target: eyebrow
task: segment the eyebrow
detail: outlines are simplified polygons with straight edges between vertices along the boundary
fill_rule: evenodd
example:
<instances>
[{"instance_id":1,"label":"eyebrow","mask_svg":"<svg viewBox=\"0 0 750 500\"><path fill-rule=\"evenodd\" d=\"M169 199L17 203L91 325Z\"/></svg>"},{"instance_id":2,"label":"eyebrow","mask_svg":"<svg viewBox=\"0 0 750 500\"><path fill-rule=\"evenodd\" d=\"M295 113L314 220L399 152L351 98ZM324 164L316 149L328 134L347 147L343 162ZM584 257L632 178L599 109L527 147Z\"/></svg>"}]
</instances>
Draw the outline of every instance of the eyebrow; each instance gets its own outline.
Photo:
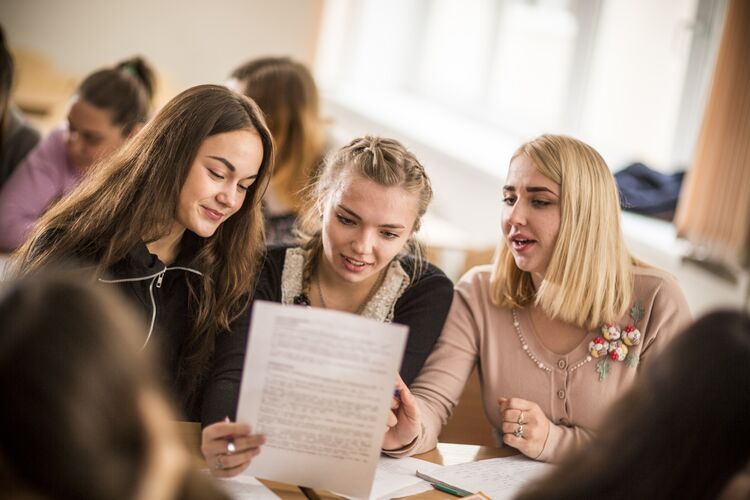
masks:
<instances>
[{"instance_id":1,"label":"eyebrow","mask_svg":"<svg viewBox=\"0 0 750 500\"><path fill-rule=\"evenodd\" d=\"M532 186L526 188L525 191L532 193L543 192L547 192L555 196L560 196L548 188L541 186ZM503 191L510 191L515 192L516 190L515 186L507 185L503 187Z\"/></svg>"},{"instance_id":2,"label":"eyebrow","mask_svg":"<svg viewBox=\"0 0 750 500\"><path fill-rule=\"evenodd\" d=\"M358 220L361 220L361 217L355 212L343 205L339 203L339 208L348 213L349 215ZM405 229L405 226L400 224L381 224L377 227L379 227L394 229Z\"/></svg>"},{"instance_id":3,"label":"eyebrow","mask_svg":"<svg viewBox=\"0 0 750 500\"><path fill-rule=\"evenodd\" d=\"M207 155L208 157L221 162L222 163L232 172L236 172L236 169L234 165L226 159L222 157L218 156L211 155ZM245 179L252 179L257 178L258 174L257 174L246 177Z\"/></svg>"}]
</instances>

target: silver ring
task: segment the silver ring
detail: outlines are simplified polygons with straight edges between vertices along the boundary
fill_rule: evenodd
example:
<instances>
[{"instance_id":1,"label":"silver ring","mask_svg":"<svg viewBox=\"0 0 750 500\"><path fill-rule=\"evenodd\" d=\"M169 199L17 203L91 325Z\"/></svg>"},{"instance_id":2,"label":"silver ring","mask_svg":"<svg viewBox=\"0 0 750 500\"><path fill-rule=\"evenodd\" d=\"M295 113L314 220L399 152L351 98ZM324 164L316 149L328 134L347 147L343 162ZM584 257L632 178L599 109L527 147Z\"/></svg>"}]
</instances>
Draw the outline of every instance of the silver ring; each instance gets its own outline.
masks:
<instances>
[{"instance_id":1,"label":"silver ring","mask_svg":"<svg viewBox=\"0 0 750 500\"><path fill-rule=\"evenodd\" d=\"M515 437L519 438L523 438L524 426L519 424L517 427L517 428L513 433Z\"/></svg>"},{"instance_id":2,"label":"silver ring","mask_svg":"<svg viewBox=\"0 0 750 500\"><path fill-rule=\"evenodd\" d=\"M227 454L230 455L236 452L236 447L234 441L231 439L230 438L227 442Z\"/></svg>"},{"instance_id":3,"label":"silver ring","mask_svg":"<svg viewBox=\"0 0 750 500\"><path fill-rule=\"evenodd\" d=\"M224 466L221 460L221 456L219 455L217 455L216 460L216 468L217 470L221 470L224 469Z\"/></svg>"},{"instance_id":4,"label":"silver ring","mask_svg":"<svg viewBox=\"0 0 750 500\"><path fill-rule=\"evenodd\" d=\"M517 421L517 424L522 425L525 423L524 420L524 411L521 411Z\"/></svg>"}]
</instances>

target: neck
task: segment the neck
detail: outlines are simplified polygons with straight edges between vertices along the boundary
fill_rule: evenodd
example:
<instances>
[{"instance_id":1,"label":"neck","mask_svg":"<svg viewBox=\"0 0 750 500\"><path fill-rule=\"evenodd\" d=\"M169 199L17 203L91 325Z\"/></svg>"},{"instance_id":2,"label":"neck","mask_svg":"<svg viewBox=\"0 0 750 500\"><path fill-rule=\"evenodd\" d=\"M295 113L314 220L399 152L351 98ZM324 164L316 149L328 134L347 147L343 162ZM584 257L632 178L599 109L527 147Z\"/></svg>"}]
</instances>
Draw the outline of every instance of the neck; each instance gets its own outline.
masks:
<instances>
[{"instance_id":1,"label":"neck","mask_svg":"<svg viewBox=\"0 0 750 500\"><path fill-rule=\"evenodd\" d=\"M178 253L182 237L185 229L180 225L175 223L170 231L167 235L152 242L145 243L149 252L156 255L164 264L169 265L175 260Z\"/></svg>"},{"instance_id":2,"label":"neck","mask_svg":"<svg viewBox=\"0 0 750 500\"><path fill-rule=\"evenodd\" d=\"M532 272L531 274L532 282L534 286L537 291L539 290L544 279L544 275L539 273Z\"/></svg>"}]
</instances>

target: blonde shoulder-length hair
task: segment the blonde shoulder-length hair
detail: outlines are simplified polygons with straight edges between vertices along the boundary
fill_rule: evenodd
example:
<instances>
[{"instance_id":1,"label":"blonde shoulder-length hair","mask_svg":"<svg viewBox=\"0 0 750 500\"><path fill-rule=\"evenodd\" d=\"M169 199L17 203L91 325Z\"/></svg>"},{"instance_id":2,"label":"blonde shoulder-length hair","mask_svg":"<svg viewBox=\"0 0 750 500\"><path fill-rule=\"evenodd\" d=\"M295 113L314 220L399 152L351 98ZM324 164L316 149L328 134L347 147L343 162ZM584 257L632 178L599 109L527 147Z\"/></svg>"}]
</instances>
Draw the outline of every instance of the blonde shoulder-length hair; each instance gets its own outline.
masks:
<instances>
[{"instance_id":1,"label":"blonde shoulder-length hair","mask_svg":"<svg viewBox=\"0 0 750 500\"><path fill-rule=\"evenodd\" d=\"M501 238L494 262L490 290L493 303L500 306L523 307L533 303L539 306L551 317L592 330L606 321L615 321L625 313L633 299L633 265L643 265L631 256L627 249L621 232L619 196L613 176L602 157L589 145L570 137L559 135L542 135L520 146L510 160L525 154L543 175L561 186L561 219L557 241L541 286L536 290L529 273L518 268L505 239Z\"/></svg>"}]
</instances>

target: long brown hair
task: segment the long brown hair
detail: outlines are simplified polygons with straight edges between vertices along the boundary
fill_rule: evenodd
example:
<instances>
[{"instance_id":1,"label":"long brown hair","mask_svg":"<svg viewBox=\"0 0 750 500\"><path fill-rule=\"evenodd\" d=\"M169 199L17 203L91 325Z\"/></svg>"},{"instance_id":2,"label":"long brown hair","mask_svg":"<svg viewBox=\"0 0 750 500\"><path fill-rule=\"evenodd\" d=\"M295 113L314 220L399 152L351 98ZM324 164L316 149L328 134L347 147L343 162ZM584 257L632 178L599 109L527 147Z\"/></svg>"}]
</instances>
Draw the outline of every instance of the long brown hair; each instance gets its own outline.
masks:
<instances>
[{"instance_id":1,"label":"long brown hair","mask_svg":"<svg viewBox=\"0 0 750 500\"><path fill-rule=\"evenodd\" d=\"M295 212L299 212L302 202L302 192L309 182L323 156L324 142L323 123L320 116L319 94L313 77L305 65L286 57L264 57L247 62L233 71L231 77L237 80L243 94L254 100L263 111L276 144L275 172L271 182L275 194Z\"/></svg>"},{"instance_id":2,"label":"long brown hair","mask_svg":"<svg viewBox=\"0 0 750 500\"><path fill-rule=\"evenodd\" d=\"M240 210L218 227L214 235L206 239L194 263L204 276L188 278L193 328L184 341L176 381L181 392L189 397L193 396L211 358L216 334L229 328L230 323L245 309L250 298L264 247L263 224L260 203L272 172L273 142L259 108L249 99L218 85L202 85L186 90L173 99L122 149L108 159L69 195L53 207L40 219L28 241L17 251L19 271L28 272L71 257L92 261L100 274L144 241L151 242L167 235L173 223L180 192L199 148L207 137L237 130L251 130L259 135L263 146L263 156L257 179L248 192Z\"/></svg>"}]
</instances>

